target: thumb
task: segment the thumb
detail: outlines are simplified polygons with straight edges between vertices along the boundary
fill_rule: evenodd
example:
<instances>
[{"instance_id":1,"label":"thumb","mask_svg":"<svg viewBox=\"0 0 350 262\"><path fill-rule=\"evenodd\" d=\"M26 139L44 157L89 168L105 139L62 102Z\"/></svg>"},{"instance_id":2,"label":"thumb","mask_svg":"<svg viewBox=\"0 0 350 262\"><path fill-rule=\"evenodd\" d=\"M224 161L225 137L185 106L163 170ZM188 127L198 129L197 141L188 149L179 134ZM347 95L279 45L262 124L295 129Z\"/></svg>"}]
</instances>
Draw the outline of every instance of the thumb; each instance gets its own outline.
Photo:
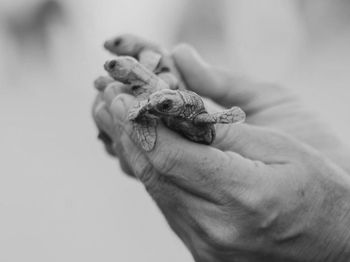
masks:
<instances>
[{"instance_id":1,"label":"thumb","mask_svg":"<svg viewBox=\"0 0 350 262\"><path fill-rule=\"evenodd\" d=\"M248 115L262 109L288 99L291 95L286 89L282 88L277 85L257 83L234 75L230 72L221 68L214 67L205 62L194 48L186 44L181 44L174 49L172 54L175 64L183 79L188 89L213 100L217 103L225 107L238 106L242 108Z\"/></svg>"}]
</instances>

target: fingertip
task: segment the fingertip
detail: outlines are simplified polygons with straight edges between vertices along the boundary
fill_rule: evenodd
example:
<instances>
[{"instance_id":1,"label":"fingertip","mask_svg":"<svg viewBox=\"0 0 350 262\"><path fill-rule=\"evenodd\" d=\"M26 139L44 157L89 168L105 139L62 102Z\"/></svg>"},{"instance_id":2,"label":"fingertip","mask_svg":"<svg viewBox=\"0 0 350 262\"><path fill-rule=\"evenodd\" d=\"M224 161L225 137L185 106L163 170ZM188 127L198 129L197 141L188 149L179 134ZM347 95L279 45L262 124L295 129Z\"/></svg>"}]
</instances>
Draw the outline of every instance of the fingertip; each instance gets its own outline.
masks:
<instances>
[{"instance_id":1,"label":"fingertip","mask_svg":"<svg viewBox=\"0 0 350 262\"><path fill-rule=\"evenodd\" d=\"M187 44L181 44L175 48L172 54L176 66L180 73L183 78L187 88L201 95L206 96L210 95L212 93L213 85L216 83L217 79L215 72L211 66L205 61L193 47Z\"/></svg>"},{"instance_id":2,"label":"fingertip","mask_svg":"<svg viewBox=\"0 0 350 262\"><path fill-rule=\"evenodd\" d=\"M115 81L115 80L108 76L99 76L98 78L94 80L94 86L98 91L103 92L107 86L111 83Z\"/></svg>"},{"instance_id":3,"label":"fingertip","mask_svg":"<svg viewBox=\"0 0 350 262\"><path fill-rule=\"evenodd\" d=\"M201 56L194 47L190 45L185 43L181 43L174 48L172 52L172 55L174 59L176 64L181 67L182 66L188 67L187 66L187 64L190 63L197 66L204 67L208 66L208 64Z\"/></svg>"},{"instance_id":4,"label":"fingertip","mask_svg":"<svg viewBox=\"0 0 350 262\"><path fill-rule=\"evenodd\" d=\"M179 58L177 57L182 57L184 53L189 52L194 49L192 46L186 43L181 43L177 45L173 48L172 53L173 56Z\"/></svg>"}]
</instances>

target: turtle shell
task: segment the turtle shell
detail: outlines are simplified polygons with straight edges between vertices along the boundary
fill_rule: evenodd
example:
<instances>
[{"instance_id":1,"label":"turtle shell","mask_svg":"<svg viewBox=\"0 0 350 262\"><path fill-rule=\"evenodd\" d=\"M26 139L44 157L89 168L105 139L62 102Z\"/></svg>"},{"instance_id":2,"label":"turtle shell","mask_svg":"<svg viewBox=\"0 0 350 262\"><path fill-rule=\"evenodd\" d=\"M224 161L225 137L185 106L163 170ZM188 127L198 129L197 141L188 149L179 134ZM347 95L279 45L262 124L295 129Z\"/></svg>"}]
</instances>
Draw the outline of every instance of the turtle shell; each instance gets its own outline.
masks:
<instances>
[{"instance_id":1,"label":"turtle shell","mask_svg":"<svg viewBox=\"0 0 350 262\"><path fill-rule=\"evenodd\" d=\"M192 141L207 144L211 144L215 137L215 129L214 124L210 123L195 123L193 120L200 114L207 113L203 101L199 95L193 92L185 90L179 90L173 91L173 90L169 92L176 92L183 102L176 114L172 115L160 116L164 124L173 130L178 132Z\"/></svg>"}]
</instances>

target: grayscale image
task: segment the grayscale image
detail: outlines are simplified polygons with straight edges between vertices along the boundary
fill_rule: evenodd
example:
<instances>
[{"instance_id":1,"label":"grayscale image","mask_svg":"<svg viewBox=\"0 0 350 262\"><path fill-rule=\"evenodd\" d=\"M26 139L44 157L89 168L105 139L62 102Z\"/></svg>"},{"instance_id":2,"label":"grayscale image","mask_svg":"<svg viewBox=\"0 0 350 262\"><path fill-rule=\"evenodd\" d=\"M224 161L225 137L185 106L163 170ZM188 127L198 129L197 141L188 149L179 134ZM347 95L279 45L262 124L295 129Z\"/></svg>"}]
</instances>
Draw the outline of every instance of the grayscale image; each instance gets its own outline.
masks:
<instances>
[{"instance_id":1,"label":"grayscale image","mask_svg":"<svg viewBox=\"0 0 350 262\"><path fill-rule=\"evenodd\" d=\"M153 262L310 262L350 262L350 1L346 0L176 0L99 0L0 0L0 157L0 262L94 262L98 261Z\"/></svg>"}]
</instances>

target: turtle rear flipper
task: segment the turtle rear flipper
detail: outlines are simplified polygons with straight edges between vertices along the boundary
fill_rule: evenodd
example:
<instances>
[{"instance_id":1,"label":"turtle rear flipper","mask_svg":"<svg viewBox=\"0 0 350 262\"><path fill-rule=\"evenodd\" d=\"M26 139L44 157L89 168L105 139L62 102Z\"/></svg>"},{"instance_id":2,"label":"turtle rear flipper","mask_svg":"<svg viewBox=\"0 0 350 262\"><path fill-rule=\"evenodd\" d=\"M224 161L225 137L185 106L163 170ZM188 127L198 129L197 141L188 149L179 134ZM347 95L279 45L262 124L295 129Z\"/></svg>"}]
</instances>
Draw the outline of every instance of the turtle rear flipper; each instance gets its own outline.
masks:
<instances>
[{"instance_id":1,"label":"turtle rear flipper","mask_svg":"<svg viewBox=\"0 0 350 262\"><path fill-rule=\"evenodd\" d=\"M138 56L139 62L149 70L153 72L156 70L162 58L162 55L159 53L149 49L145 49L140 52Z\"/></svg>"},{"instance_id":2,"label":"turtle rear flipper","mask_svg":"<svg viewBox=\"0 0 350 262\"><path fill-rule=\"evenodd\" d=\"M244 122L246 116L244 112L241 108L237 107L233 107L229 109L211 114L205 113L203 113L198 115L194 120L196 124L207 123L213 123L211 124L219 123L223 124L238 123Z\"/></svg>"}]
</instances>

